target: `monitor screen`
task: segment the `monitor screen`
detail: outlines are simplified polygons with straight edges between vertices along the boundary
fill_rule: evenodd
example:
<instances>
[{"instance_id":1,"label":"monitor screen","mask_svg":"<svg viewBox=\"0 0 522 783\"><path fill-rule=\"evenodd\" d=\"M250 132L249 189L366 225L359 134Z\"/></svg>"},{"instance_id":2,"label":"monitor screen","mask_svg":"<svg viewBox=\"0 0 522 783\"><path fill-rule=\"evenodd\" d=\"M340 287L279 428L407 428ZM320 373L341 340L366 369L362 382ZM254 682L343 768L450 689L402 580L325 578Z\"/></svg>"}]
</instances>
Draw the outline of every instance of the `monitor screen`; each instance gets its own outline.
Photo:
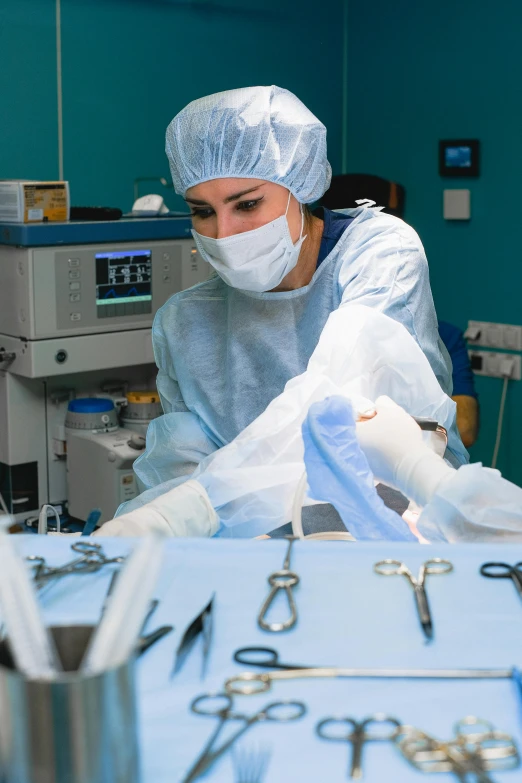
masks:
<instances>
[{"instance_id":1,"label":"monitor screen","mask_svg":"<svg viewBox=\"0 0 522 783\"><path fill-rule=\"evenodd\" d=\"M470 146L449 146L444 149L445 161L445 166L449 168L467 168L471 167L472 159L472 151Z\"/></svg>"},{"instance_id":2,"label":"monitor screen","mask_svg":"<svg viewBox=\"0 0 522 783\"><path fill-rule=\"evenodd\" d=\"M125 250L115 252L99 253L95 255L96 265L96 301L98 317L108 317L150 313L152 300L152 259L150 250Z\"/></svg>"}]
</instances>

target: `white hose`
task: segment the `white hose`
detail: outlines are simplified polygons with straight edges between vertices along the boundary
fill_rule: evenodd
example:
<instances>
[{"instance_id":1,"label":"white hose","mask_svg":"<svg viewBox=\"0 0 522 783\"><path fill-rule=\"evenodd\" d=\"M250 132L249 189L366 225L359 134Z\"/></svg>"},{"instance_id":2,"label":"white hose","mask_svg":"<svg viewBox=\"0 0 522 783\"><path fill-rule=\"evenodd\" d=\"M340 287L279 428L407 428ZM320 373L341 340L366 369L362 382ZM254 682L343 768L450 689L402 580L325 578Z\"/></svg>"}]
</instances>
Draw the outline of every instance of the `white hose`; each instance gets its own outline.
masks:
<instances>
[{"instance_id":1,"label":"white hose","mask_svg":"<svg viewBox=\"0 0 522 783\"><path fill-rule=\"evenodd\" d=\"M5 502L3 497L1 493L0 494L0 507L5 515L9 515L10 513Z\"/></svg>"},{"instance_id":2,"label":"white hose","mask_svg":"<svg viewBox=\"0 0 522 783\"><path fill-rule=\"evenodd\" d=\"M292 511L292 533L294 537L301 539L305 538L302 525L302 509L307 487L307 474L305 470L298 483L294 499Z\"/></svg>"},{"instance_id":3,"label":"white hose","mask_svg":"<svg viewBox=\"0 0 522 783\"><path fill-rule=\"evenodd\" d=\"M327 531L311 534L305 536L302 524L302 510L307 488L307 474L305 470L298 483L294 499L292 511L292 535L298 539L315 540L344 541L356 541L348 531Z\"/></svg>"},{"instance_id":4,"label":"white hose","mask_svg":"<svg viewBox=\"0 0 522 783\"><path fill-rule=\"evenodd\" d=\"M508 377L504 377L498 420L496 436L491 466L492 469L496 469L501 440L505 407L507 390L510 378Z\"/></svg>"},{"instance_id":5,"label":"white hose","mask_svg":"<svg viewBox=\"0 0 522 783\"><path fill-rule=\"evenodd\" d=\"M41 509L39 514L38 527L38 533L43 535L47 534L47 510L51 509L55 516L57 527L57 532L60 532L61 527L60 522L60 517L58 512L56 508L52 505L48 504L44 504Z\"/></svg>"}]
</instances>

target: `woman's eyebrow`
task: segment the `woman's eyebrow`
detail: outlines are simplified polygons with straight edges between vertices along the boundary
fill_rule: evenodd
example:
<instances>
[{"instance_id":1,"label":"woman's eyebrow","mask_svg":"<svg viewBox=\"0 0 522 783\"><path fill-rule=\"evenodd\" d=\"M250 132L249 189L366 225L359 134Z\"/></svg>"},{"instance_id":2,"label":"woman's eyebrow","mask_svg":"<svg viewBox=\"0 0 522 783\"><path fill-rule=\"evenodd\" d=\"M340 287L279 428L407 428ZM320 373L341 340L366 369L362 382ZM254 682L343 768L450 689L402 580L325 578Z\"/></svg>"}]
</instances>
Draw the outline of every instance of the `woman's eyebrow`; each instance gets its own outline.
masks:
<instances>
[{"instance_id":1,"label":"woman's eyebrow","mask_svg":"<svg viewBox=\"0 0 522 783\"><path fill-rule=\"evenodd\" d=\"M236 200L247 194L255 191L259 189L263 185L259 185L232 195L228 197L224 200L224 203L228 203L232 201Z\"/></svg>"},{"instance_id":2,"label":"woman's eyebrow","mask_svg":"<svg viewBox=\"0 0 522 783\"><path fill-rule=\"evenodd\" d=\"M207 205L207 202L202 200L194 199L186 197L185 200L187 203L191 203L197 205Z\"/></svg>"},{"instance_id":3,"label":"woman's eyebrow","mask_svg":"<svg viewBox=\"0 0 522 783\"><path fill-rule=\"evenodd\" d=\"M247 194L255 191L259 189L262 185L256 186L229 196L225 198L223 203L228 203L232 201L236 200ZM209 204L208 202L192 198L186 197L186 202L200 206Z\"/></svg>"}]
</instances>

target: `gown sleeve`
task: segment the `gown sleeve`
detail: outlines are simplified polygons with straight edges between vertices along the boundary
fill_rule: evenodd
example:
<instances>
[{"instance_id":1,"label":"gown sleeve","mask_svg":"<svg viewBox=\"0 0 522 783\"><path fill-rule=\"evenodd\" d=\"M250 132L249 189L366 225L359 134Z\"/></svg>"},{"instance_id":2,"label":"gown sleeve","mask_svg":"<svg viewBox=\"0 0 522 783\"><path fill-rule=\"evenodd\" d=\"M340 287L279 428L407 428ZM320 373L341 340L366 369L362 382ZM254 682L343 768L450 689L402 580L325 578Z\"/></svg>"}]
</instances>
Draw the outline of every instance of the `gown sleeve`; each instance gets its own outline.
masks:
<instances>
[{"instance_id":1,"label":"gown sleeve","mask_svg":"<svg viewBox=\"0 0 522 783\"><path fill-rule=\"evenodd\" d=\"M452 393L451 360L439 335L437 319L430 285L427 259L420 238L412 227L395 217L372 209L366 209L360 219L350 227L350 239L339 275L341 305L356 304L367 306L384 314L403 325L413 337L427 358L442 389L450 397Z\"/></svg>"},{"instance_id":2,"label":"gown sleeve","mask_svg":"<svg viewBox=\"0 0 522 783\"><path fill-rule=\"evenodd\" d=\"M184 482L190 477L202 460L217 450L218 446L205 431L199 417L188 409L184 401L172 367L167 355L168 346L160 324L155 320L153 331L153 344L158 373L156 381L164 414L151 422L148 427L146 441L146 451L134 462L134 469L141 493L138 497L123 504L117 510L116 516L126 513L147 503L162 494Z\"/></svg>"},{"instance_id":3,"label":"gown sleeve","mask_svg":"<svg viewBox=\"0 0 522 783\"><path fill-rule=\"evenodd\" d=\"M522 539L522 489L502 477L499 471L484 467L479 463L461 466L449 479L442 482L434 496L424 508L417 523L418 531L430 541L508 543L520 543Z\"/></svg>"}]
</instances>

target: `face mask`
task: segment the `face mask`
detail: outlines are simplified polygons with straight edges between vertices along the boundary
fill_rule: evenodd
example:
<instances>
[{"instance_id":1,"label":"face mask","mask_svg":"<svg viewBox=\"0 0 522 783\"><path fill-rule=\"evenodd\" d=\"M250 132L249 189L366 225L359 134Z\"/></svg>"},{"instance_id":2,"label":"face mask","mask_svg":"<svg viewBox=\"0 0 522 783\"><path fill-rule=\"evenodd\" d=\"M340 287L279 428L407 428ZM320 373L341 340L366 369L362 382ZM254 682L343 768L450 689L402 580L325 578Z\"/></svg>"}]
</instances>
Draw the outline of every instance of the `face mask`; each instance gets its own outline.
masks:
<instances>
[{"instance_id":1,"label":"face mask","mask_svg":"<svg viewBox=\"0 0 522 783\"><path fill-rule=\"evenodd\" d=\"M215 239L204 236L192 229L192 234L200 254L204 260L211 264L220 276L229 286L248 291L261 292L268 291L278 286L286 275L296 266L302 244L307 236L303 236L304 214L301 206L302 225L299 240L293 244L287 219L287 215L291 193L289 197L285 214L273 221L253 230L220 239Z\"/></svg>"}]
</instances>

